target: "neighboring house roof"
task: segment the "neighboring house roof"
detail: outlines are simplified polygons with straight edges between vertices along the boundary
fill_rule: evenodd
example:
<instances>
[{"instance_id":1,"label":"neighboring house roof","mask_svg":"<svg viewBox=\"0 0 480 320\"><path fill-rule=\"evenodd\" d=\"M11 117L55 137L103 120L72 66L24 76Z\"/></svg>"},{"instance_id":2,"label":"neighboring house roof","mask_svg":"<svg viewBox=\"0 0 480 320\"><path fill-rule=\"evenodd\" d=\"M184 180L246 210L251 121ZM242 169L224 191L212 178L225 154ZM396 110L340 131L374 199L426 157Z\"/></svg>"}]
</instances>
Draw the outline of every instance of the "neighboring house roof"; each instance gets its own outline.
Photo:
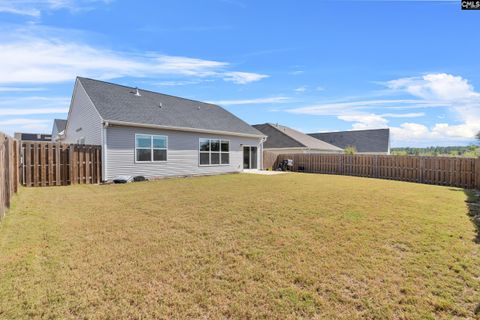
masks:
<instances>
[{"instance_id":1,"label":"neighboring house roof","mask_svg":"<svg viewBox=\"0 0 480 320\"><path fill-rule=\"evenodd\" d=\"M367 130L345 131L338 132L316 133L308 134L311 136L334 145L341 148L345 148L349 146L355 147L358 152L382 153L389 152L389 147L390 129L375 129L373 130Z\"/></svg>"},{"instance_id":2,"label":"neighboring house roof","mask_svg":"<svg viewBox=\"0 0 480 320\"><path fill-rule=\"evenodd\" d=\"M303 133L285 126L267 123L265 124L261 124L253 125L253 127L264 133L268 138L264 144L264 149L275 148L305 148L335 152L342 151L342 149L330 144L307 135Z\"/></svg>"},{"instance_id":3,"label":"neighboring house roof","mask_svg":"<svg viewBox=\"0 0 480 320\"><path fill-rule=\"evenodd\" d=\"M216 105L144 90L138 89L139 96L136 88L129 87L91 79L78 77L78 79L95 106L103 120L114 123L115 121L127 124L136 124L178 128L195 129L203 131L218 131L236 133L248 135L262 136L264 135L245 122L221 107Z\"/></svg>"},{"instance_id":4,"label":"neighboring house roof","mask_svg":"<svg viewBox=\"0 0 480 320\"><path fill-rule=\"evenodd\" d=\"M56 127L58 132L61 132L65 130L66 126L67 120L61 119L54 119L54 124Z\"/></svg>"},{"instance_id":5,"label":"neighboring house roof","mask_svg":"<svg viewBox=\"0 0 480 320\"><path fill-rule=\"evenodd\" d=\"M47 134L27 133L15 133L14 135L15 139L26 141L51 141L52 137L52 135L51 134Z\"/></svg>"}]
</instances>

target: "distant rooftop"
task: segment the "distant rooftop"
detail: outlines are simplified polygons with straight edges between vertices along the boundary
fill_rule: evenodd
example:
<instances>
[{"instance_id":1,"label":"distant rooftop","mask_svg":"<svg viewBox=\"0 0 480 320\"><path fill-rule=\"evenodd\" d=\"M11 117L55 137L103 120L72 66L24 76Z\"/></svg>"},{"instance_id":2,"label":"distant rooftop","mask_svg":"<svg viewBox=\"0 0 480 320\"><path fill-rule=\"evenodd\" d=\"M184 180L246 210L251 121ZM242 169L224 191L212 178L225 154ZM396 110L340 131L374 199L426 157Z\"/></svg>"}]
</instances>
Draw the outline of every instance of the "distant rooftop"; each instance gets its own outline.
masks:
<instances>
[{"instance_id":1,"label":"distant rooftop","mask_svg":"<svg viewBox=\"0 0 480 320\"><path fill-rule=\"evenodd\" d=\"M48 141L48 142L52 140L52 135L50 134L30 133L21 133L16 132L14 135L15 139L26 141Z\"/></svg>"},{"instance_id":2,"label":"distant rooftop","mask_svg":"<svg viewBox=\"0 0 480 320\"><path fill-rule=\"evenodd\" d=\"M389 150L390 129L374 129L370 130L360 130L319 133L311 133L307 135L329 143L343 149L347 147L352 146L356 148L357 152L366 153L366 152L375 153L387 153Z\"/></svg>"},{"instance_id":3,"label":"distant rooftop","mask_svg":"<svg viewBox=\"0 0 480 320\"><path fill-rule=\"evenodd\" d=\"M54 119L54 124L56 125L58 132L64 131L66 127L67 120L63 119Z\"/></svg>"}]
</instances>

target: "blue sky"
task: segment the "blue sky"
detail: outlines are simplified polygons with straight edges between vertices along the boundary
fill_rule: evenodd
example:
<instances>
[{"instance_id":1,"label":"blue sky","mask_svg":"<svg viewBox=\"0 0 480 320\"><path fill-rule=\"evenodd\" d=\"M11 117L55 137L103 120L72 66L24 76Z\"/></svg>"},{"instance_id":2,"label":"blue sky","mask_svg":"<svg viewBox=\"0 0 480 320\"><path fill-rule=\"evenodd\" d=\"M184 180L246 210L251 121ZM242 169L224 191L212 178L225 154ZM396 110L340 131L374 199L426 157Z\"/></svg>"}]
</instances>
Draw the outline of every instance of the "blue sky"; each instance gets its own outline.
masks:
<instances>
[{"instance_id":1,"label":"blue sky","mask_svg":"<svg viewBox=\"0 0 480 320\"><path fill-rule=\"evenodd\" d=\"M473 136L480 128L480 45L476 31L480 29L480 11L460 11L460 1L256 1L234 0L174 1L69 0L0 0L0 131L49 132L53 118L66 118L75 76L90 77L189 98L218 103L251 124L269 122L277 122L305 132L312 132L391 127L393 146L466 145L474 142Z\"/></svg>"}]
</instances>

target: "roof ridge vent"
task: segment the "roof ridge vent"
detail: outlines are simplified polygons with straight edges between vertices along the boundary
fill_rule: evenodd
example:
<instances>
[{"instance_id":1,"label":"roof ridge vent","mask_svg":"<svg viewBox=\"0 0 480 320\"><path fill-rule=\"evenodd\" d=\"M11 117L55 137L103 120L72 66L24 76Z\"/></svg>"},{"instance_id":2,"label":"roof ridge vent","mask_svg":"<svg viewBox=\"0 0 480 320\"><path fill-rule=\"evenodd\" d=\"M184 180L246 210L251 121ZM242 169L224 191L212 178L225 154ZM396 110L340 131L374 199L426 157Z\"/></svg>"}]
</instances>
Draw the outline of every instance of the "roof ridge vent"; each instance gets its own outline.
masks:
<instances>
[{"instance_id":1,"label":"roof ridge vent","mask_svg":"<svg viewBox=\"0 0 480 320\"><path fill-rule=\"evenodd\" d=\"M139 93L138 87L135 87L135 88L136 91L134 95L137 96L141 96L140 91Z\"/></svg>"}]
</instances>

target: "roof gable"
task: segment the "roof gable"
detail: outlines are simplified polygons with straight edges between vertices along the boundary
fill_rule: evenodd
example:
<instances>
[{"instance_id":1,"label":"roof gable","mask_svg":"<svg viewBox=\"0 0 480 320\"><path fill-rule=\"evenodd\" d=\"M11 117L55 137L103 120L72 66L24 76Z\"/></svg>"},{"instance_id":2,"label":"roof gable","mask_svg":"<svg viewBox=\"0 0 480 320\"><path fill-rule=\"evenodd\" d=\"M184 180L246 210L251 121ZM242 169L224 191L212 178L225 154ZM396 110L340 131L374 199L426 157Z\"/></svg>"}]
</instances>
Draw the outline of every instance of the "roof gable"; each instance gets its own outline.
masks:
<instances>
[{"instance_id":1,"label":"roof gable","mask_svg":"<svg viewBox=\"0 0 480 320\"><path fill-rule=\"evenodd\" d=\"M305 147L304 145L280 131L276 129L271 125L266 123L267 124L259 124L252 126L269 137L263 144L264 148L292 148Z\"/></svg>"},{"instance_id":2,"label":"roof gable","mask_svg":"<svg viewBox=\"0 0 480 320\"><path fill-rule=\"evenodd\" d=\"M54 124L56 127L58 132L64 131L66 127L67 120L61 119L54 119Z\"/></svg>"},{"instance_id":3,"label":"roof gable","mask_svg":"<svg viewBox=\"0 0 480 320\"><path fill-rule=\"evenodd\" d=\"M219 106L211 104L144 90L138 88L139 95L135 95L138 89L86 78L78 78L78 79L101 116L106 121L118 121L132 124L162 126L180 128L229 132L240 134L263 136L264 135L245 122Z\"/></svg>"},{"instance_id":4,"label":"roof gable","mask_svg":"<svg viewBox=\"0 0 480 320\"><path fill-rule=\"evenodd\" d=\"M267 140L264 144L264 148L283 148L302 147L312 149L331 151L341 151L341 149L335 146L307 135L301 132L288 127L276 124L271 124L267 123L253 126L268 136Z\"/></svg>"}]
</instances>

